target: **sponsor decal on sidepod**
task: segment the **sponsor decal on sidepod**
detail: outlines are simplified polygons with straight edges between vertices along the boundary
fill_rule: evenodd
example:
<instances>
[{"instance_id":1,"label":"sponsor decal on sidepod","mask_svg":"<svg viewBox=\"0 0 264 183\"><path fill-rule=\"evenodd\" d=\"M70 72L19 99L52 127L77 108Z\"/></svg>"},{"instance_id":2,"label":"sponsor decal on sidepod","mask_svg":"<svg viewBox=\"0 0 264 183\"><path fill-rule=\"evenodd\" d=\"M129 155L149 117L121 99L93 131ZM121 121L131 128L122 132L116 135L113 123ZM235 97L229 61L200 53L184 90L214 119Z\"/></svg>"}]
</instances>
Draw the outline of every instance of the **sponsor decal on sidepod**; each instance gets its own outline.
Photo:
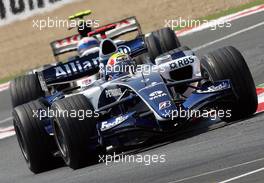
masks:
<instances>
[{"instance_id":1,"label":"sponsor decal on sidepod","mask_svg":"<svg viewBox=\"0 0 264 183\"><path fill-rule=\"evenodd\" d=\"M102 124L100 129L102 130L100 131L105 131L116 126L120 124L126 120L128 119L129 115L124 115L126 116L121 116L116 118L113 122L110 122L106 121L102 122Z\"/></svg>"},{"instance_id":2,"label":"sponsor decal on sidepod","mask_svg":"<svg viewBox=\"0 0 264 183\"><path fill-rule=\"evenodd\" d=\"M160 90L158 91L153 92L150 94L149 95L150 98L148 99L152 100L162 97L167 95L167 94Z\"/></svg>"}]
</instances>

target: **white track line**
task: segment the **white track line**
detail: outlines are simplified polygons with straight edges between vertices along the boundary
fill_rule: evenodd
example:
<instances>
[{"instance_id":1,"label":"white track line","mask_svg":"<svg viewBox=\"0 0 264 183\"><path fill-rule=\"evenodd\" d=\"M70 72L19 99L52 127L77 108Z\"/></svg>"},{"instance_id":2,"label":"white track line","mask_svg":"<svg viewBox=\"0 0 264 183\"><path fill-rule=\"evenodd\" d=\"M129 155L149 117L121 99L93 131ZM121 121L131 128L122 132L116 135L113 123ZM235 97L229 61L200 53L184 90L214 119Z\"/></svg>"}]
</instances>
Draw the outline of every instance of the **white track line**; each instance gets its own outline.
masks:
<instances>
[{"instance_id":1,"label":"white track line","mask_svg":"<svg viewBox=\"0 0 264 183\"><path fill-rule=\"evenodd\" d=\"M14 127L12 126L11 126L4 128L0 128L0 139L2 139L10 137L14 135L15 135Z\"/></svg>"},{"instance_id":2,"label":"white track line","mask_svg":"<svg viewBox=\"0 0 264 183\"><path fill-rule=\"evenodd\" d=\"M12 117L9 117L5 119L0 121L0 124L5 123L13 119Z\"/></svg>"},{"instance_id":3,"label":"white track line","mask_svg":"<svg viewBox=\"0 0 264 183\"><path fill-rule=\"evenodd\" d=\"M3 139L14 136L15 135L15 131L13 130L8 132L2 133L1 132L0 139L0 140Z\"/></svg>"},{"instance_id":4,"label":"white track line","mask_svg":"<svg viewBox=\"0 0 264 183\"><path fill-rule=\"evenodd\" d=\"M225 40L238 35L254 29L264 25L264 22L260 22L262 23L259 23L255 25L249 27L233 33L229 35L216 40L205 44L195 48L192 50L196 51L201 49L212 45Z\"/></svg>"},{"instance_id":5,"label":"white track line","mask_svg":"<svg viewBox=\"0 0 264 183\"><path fill-rule=\"evenodd\" d=\"M15 135L14 127L13 126L10 126L2 128L0 126L0 139L2 139L10 137L14 135ZM9 117L5 119L0 121L0 124L2 124L12 120L13 118L14 117Z\"/></svg>"},{"instance_id":6,"label":"white track line","mask_svg":"<svg viewBox=\"0 0 264 183\"><path fill-rule=\"evenodd\" d=\"M247 9L244 10L236 13L227 15L228 16L221 17L217 19L211 21L207 23L205 23L200 26L188 29L189 28L177 31L176 32L179 37L181 36L185 36L196 32L202 31L211 27L211 26L215 26L215 24L220 24L224 22L230 22L247 16L258 13L264 11L264 5L261 5L257 6Z\"/></svg>"},{"instance_id":7,"label":"white track line","mask_svg":"<svg viewBox=\"0 0 264 183\"><path fill-rule=\"evenodd\" d=\"M9 87L9 82L5 83L0 85L0 92L3 91L7 90Z\"/></svg>"},{"instance_id":8,"label":"white track line","mask_svg":"<svg viewBox=\"0 0 264 183\"><path fill-rule=\"evenodd\" d=\"M243 163L228 167L212 171L207 172L200 174L188 177L182 179L169 182L170 183L176 183L185 181L197 178L208 175L224 171L231 169L240 167L246 165L261 161L263 161L264 159L264 158L260 158L252 161L250 161ZM223 183L222 181L221 183Z\"/></svg>"},{"instance_id":9,"label":"white track line","mask_svg":"<svg viewBox=\"0 0 264 183\"><path fill-rule=\"evenodd\" d=\"M261 171L264 171L264 167L263 167L259 169L256 169L256 170L243 174L240 175L226 180L219 182L220 183L226 183L239 179L247 176L250 175L257 173Z\"/></svg>"},{"instance_id":10,"label":"white track line","mask_svg":"<svg viewBox=\"0 0 264 183\"><path fill-rule=\"evenodd\" d=\"M262 93L258 95L258 103L264 103L264 93Z\"/></svg>"}]
</instances>

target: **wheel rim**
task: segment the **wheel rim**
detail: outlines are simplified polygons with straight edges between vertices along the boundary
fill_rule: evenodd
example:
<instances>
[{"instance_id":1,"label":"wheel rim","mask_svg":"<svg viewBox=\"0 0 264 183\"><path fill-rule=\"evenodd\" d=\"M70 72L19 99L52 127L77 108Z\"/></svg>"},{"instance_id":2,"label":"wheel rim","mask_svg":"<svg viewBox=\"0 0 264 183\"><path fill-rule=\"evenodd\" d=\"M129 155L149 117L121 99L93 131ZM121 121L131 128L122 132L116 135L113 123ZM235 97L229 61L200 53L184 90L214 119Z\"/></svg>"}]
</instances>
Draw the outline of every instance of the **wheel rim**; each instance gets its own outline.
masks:
<instances>
[{"instance_id":1,"label":"wheel rim","mask_svg":"<svg viewBox=\"0 0 264 183\"><path fill-rule=\"evenodd\" d=\"M15 130L17 137L18 142L21 149L23 155L26 161L28 162L29 160L28 152L26 146L24 138L18 126L16 125L14 125Z\"/></svg>"},{"instance_id":2,"label":"wheel rim","mask_svg":"<svg viewBox=\"0 0 264 183\"><path fill-rule=\"evenodd\" d=\"M65 141L65 136L61 128L56 119L54 119L54 134L56 142L57 145L64 159L68 157L68 151Z\"/></svg>"}]
</instances>

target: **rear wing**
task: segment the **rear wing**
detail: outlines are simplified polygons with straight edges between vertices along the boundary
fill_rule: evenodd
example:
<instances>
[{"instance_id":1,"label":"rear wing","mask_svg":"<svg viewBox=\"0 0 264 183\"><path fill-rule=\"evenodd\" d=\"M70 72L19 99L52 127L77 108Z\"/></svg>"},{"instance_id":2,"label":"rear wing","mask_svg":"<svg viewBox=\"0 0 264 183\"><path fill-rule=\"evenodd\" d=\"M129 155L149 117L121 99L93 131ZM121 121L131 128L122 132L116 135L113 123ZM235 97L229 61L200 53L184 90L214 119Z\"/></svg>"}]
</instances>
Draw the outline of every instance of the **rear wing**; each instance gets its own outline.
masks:
<instances>
[{"instance_id":1,"label":"rear wing","mask_svg":"<svg viewBox=\"0 0 264 183\"><path fill-rule=\"evenodd\" d=\"M120 21L109 24L108 25L114 24L116 25L115 29L110 30L106 32L106 34L107 38L114 39L119 37L123 35L131 32L138 31L138 35L142 35L141 27L135 16L124 19ZM98 35L99 37L98 36L99 41L101 39L99 35Z\"/></svg>"},{"instance_id":2,"label":"rear wing","mask_svg":"<svg viewBox=\"0 0 264 183\"><path fill-rule=\"evenodd\" d=\"M69 52L76 51L77 49L77 45L81 37L79 34L77 34L58 40L56 40L50 43L53 53L53 54L55 58L59 55Z\"/></svg>"},{"instance_id":3,"label":"rear wing","mask_svg":"<svg viewBox=\"0 0 264 183\"><path fill-rule=\"evenodd\" d=\"M99 29L103 27L108 26L112 24L114 24L116 25L115 29L110 30L105 33L108 38L113 39L118 38L118 37L131 32L138 31L138 35L142 35L141 28L139 23L136 18L137 17L130 17L110 24L97 28ZM52 47L53 54L56 60L57 60L57 56L69 52L76 51L78 43L81 38L82 37L78 34L76 34L62 39L56 40L50 43L51 49ZM101 39L100 35L96 35L99 41Z\"/></svg>"}]
</instances>

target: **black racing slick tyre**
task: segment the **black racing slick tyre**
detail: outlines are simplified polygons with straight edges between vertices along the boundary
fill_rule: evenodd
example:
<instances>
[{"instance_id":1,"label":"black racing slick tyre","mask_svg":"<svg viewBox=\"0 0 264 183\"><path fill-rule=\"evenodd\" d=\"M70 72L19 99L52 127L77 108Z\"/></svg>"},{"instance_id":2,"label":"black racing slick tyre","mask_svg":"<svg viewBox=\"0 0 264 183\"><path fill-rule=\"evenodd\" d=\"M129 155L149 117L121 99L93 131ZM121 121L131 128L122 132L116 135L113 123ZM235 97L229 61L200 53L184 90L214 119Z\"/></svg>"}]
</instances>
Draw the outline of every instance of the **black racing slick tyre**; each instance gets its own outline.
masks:
<instances>
[{"instance_id":1,"label":"black racing slick tyre","mask_svg":"<svg viewBox=\"0 0 264 183\"><path fill-rule=\"evenodd\" d=\"M13 111L13 121L17 139L23 155L27 163L30 170L34 173L38 173L52 169L57 167L62 161L57 158L53 157L53 151L56 152L56 145L55 141L53 137L49 135L44 126L44 122L40 120L40 116L36 114L37 111L46 110L46 108L39 100L35 100L17 107Z\"/></svg>"},{"instance_id":2,"label":"black racing slick tyre","mask_svg":"<svg viewBox=\"0 0 264 183\"><path fill-rule=\"evenodd\" d=\"M167 27L165 28L163 28L152 33L159 39L159 40L162 52L164 53L174 49L180 47L181 45L175 32L171 29Z\"/></svg>"},{"instance_id":3,"label":"black racing slick tyre","mask_svg":"<svg viewBox=\"0 0 264 183\"><path fill-rule=\"evenodd\" d=\"M242 119L255 113L257 108L258 102L257 98L256 89L253 78L244 58L240 52L234 47L228 46L229 47L224 47L216 50L204 56L201 60L201 70L203 75L208 75L210 79L214 81L221 80L230 79L234 95L231 99L232 102L224 104L222 108L231 110L231 117L227 118L220 118L225 121L232 121Z\"/></svg>"},{"instance_id":4,"label":"black racing slick tyre","mask_svg":"<svg viewBox=\"0 0 264 183\"><path fill-rule=\"evenodd\" d=\"M148 55L151 61L154 63L154 59L158 56L169 51L174 49L180 47L181 45L174 31L169 28L165 28L158 30L151 33L147 36L146 37L145 39L148 50Z\"/></svg>"},{"instance_id":5,"label":"black racing slick tyre","mask_svg":"<svg viewBox=\"0 0 264 183\"><path fill-rule=\"evenodd\" d=\"M93 106L91 104L84 95L76 95L57 101L52 105L52 109L54 110L56 115L53 121L54 136L58 147L65 162L70 168L75 169L81 168L88 165L96 163L98 156L96 148L91 147L91 140L90 138L96 134L96 116L92 115L81 119L79 115L72 116L68 115L62 115L65 111L72 112L77 112L82 111L90 113L94 112Z\"/></svg>"},{"instance_id":6,"label":"black racing slick tyre","mask_svg":"<svg viewBox=\"0 0 264 183\"><path fill-rule=\"evenodd\" d=\"M38 79L36 75L34 74L29 74L31 75L26 75L20 76L16 78L10 82L10 91L12 103L12 106L15 107L28 102L39 98L40 97L44 96L44 93L41 87Z\"/></svg>"}]
</instances>

